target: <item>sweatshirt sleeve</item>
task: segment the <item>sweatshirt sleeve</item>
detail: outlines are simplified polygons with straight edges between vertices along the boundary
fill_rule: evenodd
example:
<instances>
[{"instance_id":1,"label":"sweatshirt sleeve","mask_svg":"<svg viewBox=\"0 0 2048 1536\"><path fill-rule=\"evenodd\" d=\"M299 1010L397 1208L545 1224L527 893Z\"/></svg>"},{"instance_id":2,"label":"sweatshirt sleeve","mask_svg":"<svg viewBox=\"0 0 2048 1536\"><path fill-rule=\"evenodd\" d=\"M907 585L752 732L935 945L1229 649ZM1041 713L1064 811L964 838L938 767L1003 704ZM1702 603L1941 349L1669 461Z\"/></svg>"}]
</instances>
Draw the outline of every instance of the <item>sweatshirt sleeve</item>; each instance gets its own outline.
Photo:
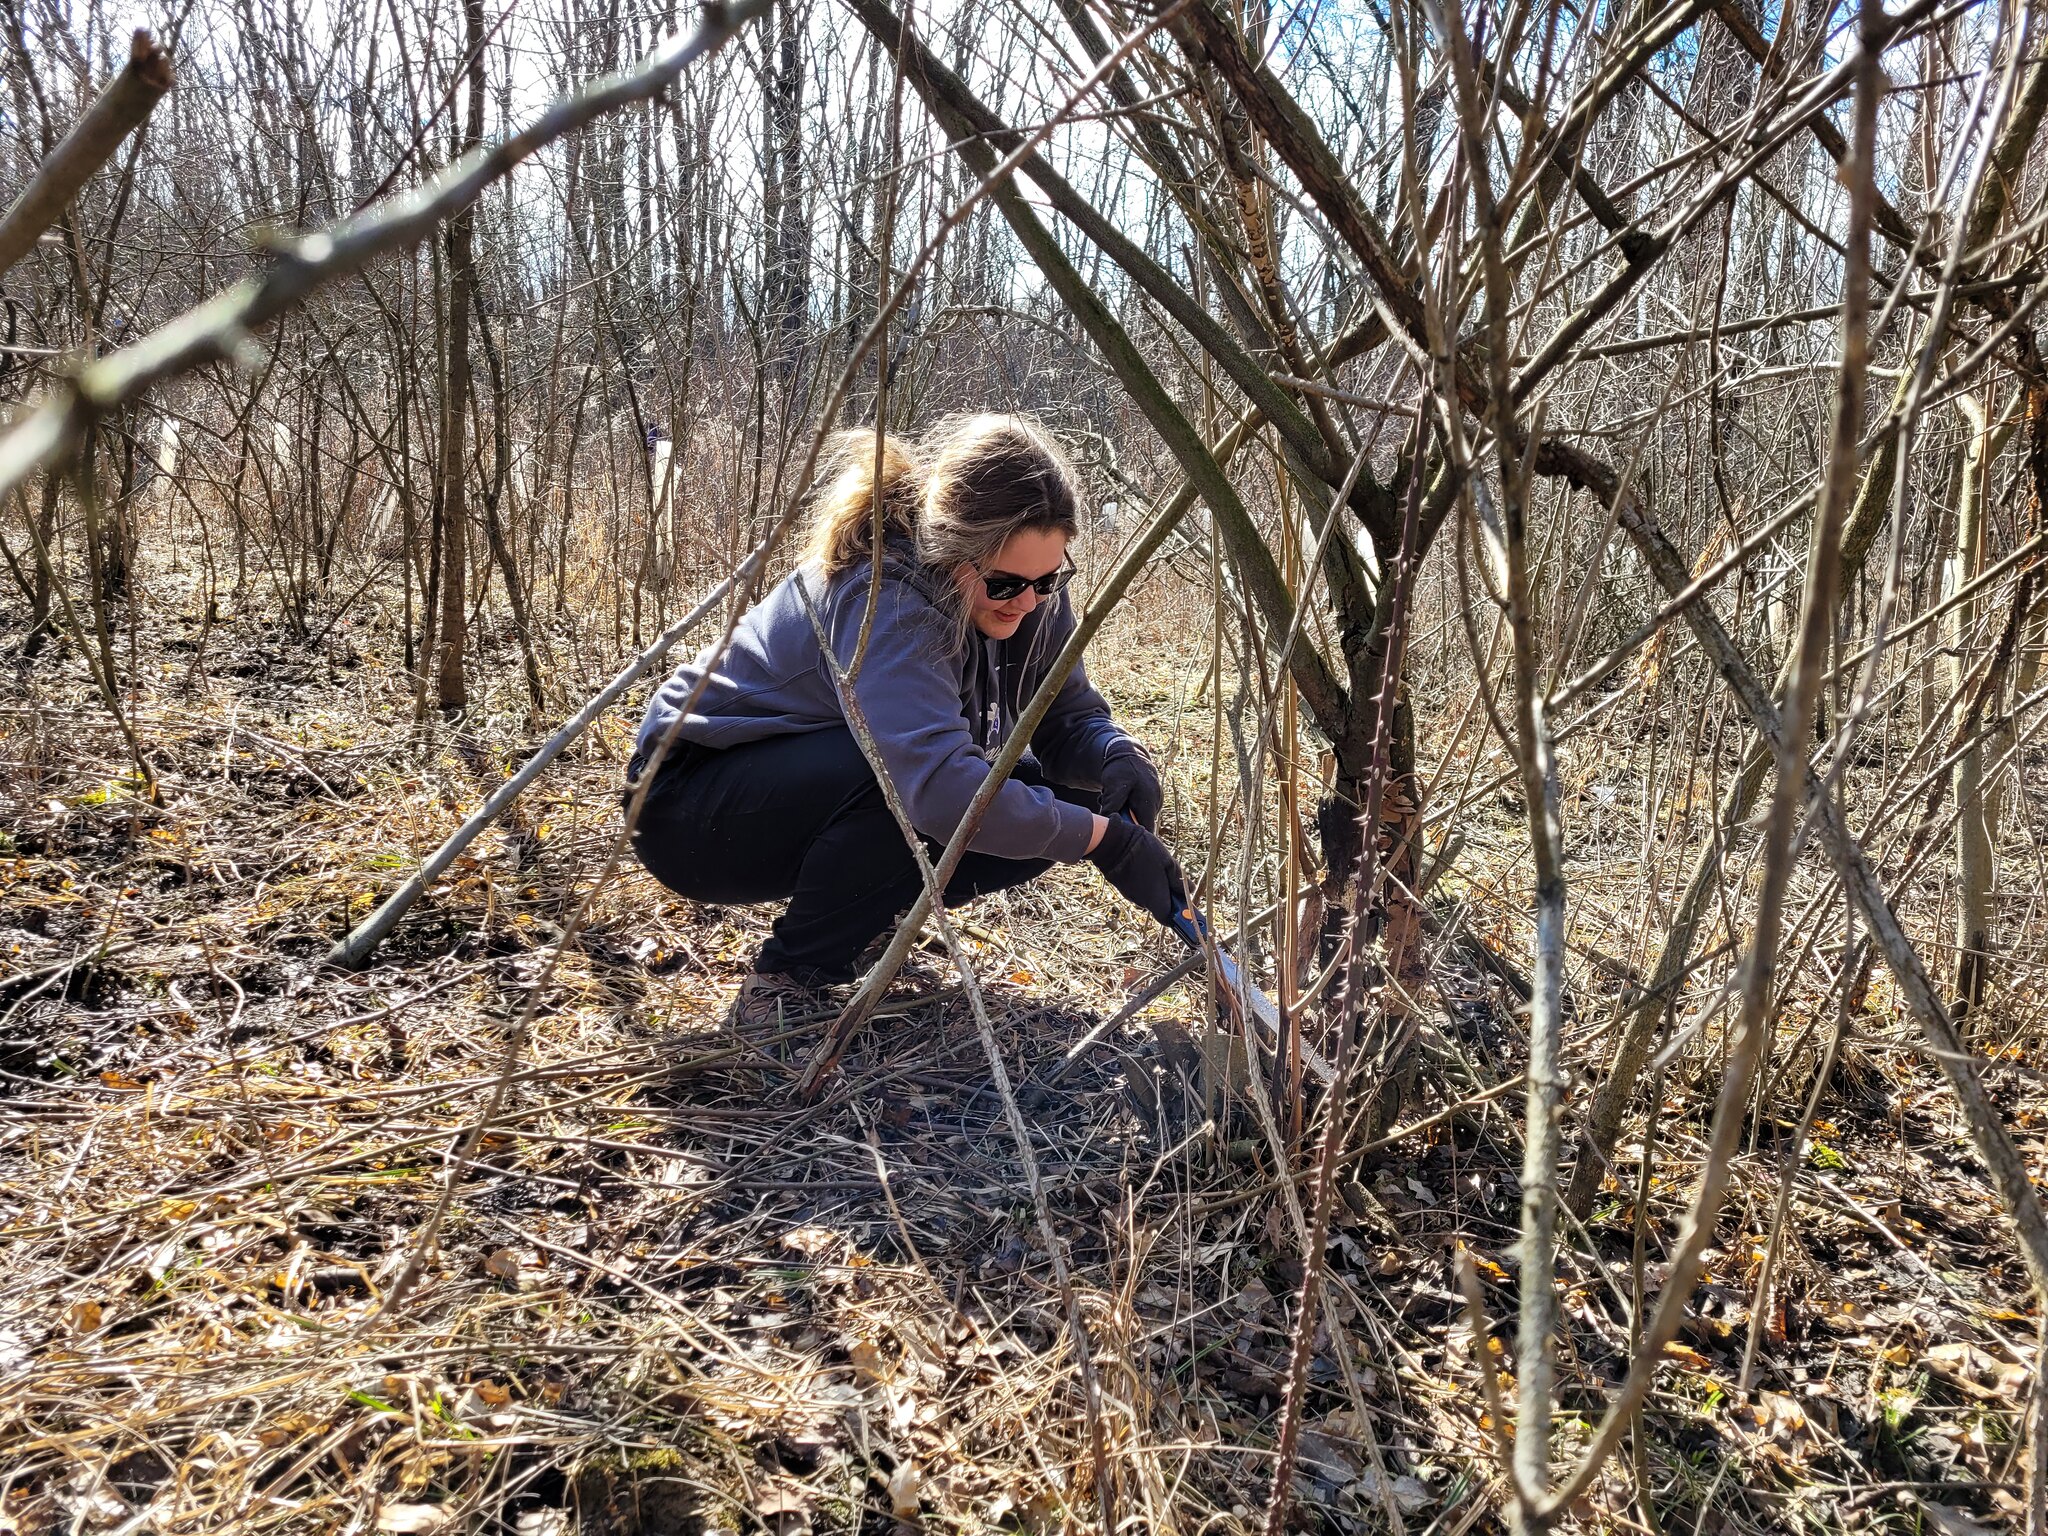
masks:
<instances>
[{"instance_id":1,"label":"sweatshirt sleeve","mask_svg":"<svg viewBox=\"0 0 2048 1536\"><path fill-rule=\"evenodd\" d=\"M1089 679L1084 662L1077 660L1032 736L1032 748L1049 777L1056 783L1098 789L1103 768L1110 758L1125 752L1143 756L1143 749L1115 723L1108 704ZM1059 611L1049 615L1039 640L1045 654L1055 657L1074 629L1074 620L1065 594L1061 594Z\"/></svg>"},{"instance_id":2,"label":"sweatshirt sleeve","mask_svg":"<svg viewBox=\"0 0 2048 1536\"><path fill-rule=\"evenodd\" d=\"M962 701L957 653L945 617L901 582L884 581L864 661L852 692L913 825L920 833L942 842L952 837L989 768L989 761L970 734ZM972 850L1010 859L1047 858L1071 862L1083 857L1093 830L1093 815L1083 807L1058 800L1049 790L1010 779L1001 786L970 843ZM832 607L831 640L840 667L851 667L867 605L866 582L849 583Z\"/></svg>"}]
</instances>

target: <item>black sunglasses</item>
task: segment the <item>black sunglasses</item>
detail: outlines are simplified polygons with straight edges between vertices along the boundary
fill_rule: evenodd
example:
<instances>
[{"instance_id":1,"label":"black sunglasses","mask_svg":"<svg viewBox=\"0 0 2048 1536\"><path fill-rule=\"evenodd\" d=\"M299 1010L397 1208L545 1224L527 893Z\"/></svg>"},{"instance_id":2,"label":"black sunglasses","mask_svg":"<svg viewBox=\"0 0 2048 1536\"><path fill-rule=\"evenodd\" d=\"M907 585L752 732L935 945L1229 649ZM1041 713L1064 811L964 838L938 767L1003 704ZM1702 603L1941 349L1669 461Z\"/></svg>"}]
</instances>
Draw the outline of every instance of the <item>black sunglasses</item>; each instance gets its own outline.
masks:
<instances>
[{"instance_id":1,"label":"black sunglasses","mask_svg":"<svg viewBox=\"0 0 2048 1536\"><path fill-rule=\"evenodd\" d=\"M982 573L981 580L988 598L993 602L1006 602L1018 596L1028 587L1041 597L1048 597L1063 589L1075 575L1075 568L1063 559L1062 565L1055 571L1034 579L1002 572Z\"/></svg>"}]
</instances>

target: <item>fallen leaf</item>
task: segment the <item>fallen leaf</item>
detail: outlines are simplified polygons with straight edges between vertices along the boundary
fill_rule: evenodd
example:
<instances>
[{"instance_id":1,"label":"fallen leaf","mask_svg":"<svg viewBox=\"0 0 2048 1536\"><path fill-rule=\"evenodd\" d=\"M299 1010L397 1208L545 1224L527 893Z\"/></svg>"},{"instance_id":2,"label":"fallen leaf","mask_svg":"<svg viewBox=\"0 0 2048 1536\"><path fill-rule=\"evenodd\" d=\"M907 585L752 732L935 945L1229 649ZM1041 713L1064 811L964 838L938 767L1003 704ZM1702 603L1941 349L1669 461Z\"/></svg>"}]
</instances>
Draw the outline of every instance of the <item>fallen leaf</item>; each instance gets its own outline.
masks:
<instances>
[{"instance_id":1,"label":"fallen leaf","mask_svg":"<svg viewBox=\"0 0 2048 1536\"><path fill-rule=\"evenodd\" d=\"M914 1519L920 1511L920 1479L914 1464L907 1459L899 1462L888 1478L887 1489L893 1514L900 1520Z\"/></svg>"},{"instance_id":2,"label":"fallen leaf","mask_svg":"<svg viewBox=\"0 0 2048 1536\"><path fill-rule=\"evenodd\" d=\"M509 1248L501 1248L488 1256L483 1263L484 1272L494 1277L516 1282L521 1274L521 1259L517 1251Z\"/></svg>"},{"instance_id":3,"label":"fallen leaf","mask_svg":"<svg viewBox=\"0 0 2048 1536\"><path fill-rule=\"evenodd\" d=\"M778 1485L763 1488L754 1501L754 1511L767 1531L778 1536L795 1536L810 1529L811 1503L800 1488Z\"/></svg>"},{"instance_id":4,"label":"fallen leaf","mask_svg":"<svg viewBox=\"0 0 2048 1536\"><path fill-rule=\"evenodd\" d=\"M376 1515L375 1528L379 1531L392 1533L396 1536L418 1536L439 1529L449 1517L442 1506L412 1503L385 1504Z\"/></svg>"},{"instance_id":5,"label":"fallen leaf","mask_svg":"<svg viewBox=\"0 0 2048 1536\"><path fill-rule=\"evenodd\" d=\"M1416 1514L1429 1507L1435 1500L1427 1485L1418 1478L1408 1475L1401 1475L1393 1479L1393 1491L1396 1502L1405 1514Z\"/></svg>"},{"instance_id":6,"label":"fallen leaf","mask_svg":"<svg viewBox=\"0 0 2048 1536\"><path fill-rule=\"evenodd\" d=\"M75 1334L89 1334L96 1331L102 1326L103 1310L100 1301L87 1299L72 1303L64 1313L64 1324Z\"/></svg>"},{"instance_id":7,"label":"fallen leaf","mask_svg":"<svg viewBox=\"0 0 2048 1536\"><path fill-rule=\"evenodd\" d=\"M1310 1427L1301 1431L1298 1441L1298 1476L1315 1479L1334 1486L1357 1481L1363 1474L1363 1470L1348 1448L1334 1436Z\"/></svg>"},{"instance_id":8,"label":"fallen leaf","mask_svg":"<svg viewBox=\"0 0 2048 1536\"><path fill-rule=\"evenodd\" d=\"M855 1340L848 1348L849 1357L856 1374L865 1381L872 1383L884 1382L893 1373L887 1360L877 1343L873 1339L861 1338Z\"/></svg>"},{"instance_id":9,"label":"fallen leaf","mask_svg":"<svg viewBox=\"0 0 2048 1536\"><path fill-rule=\"evenodd\" d=\"M1397 1508L1405 1515L1418 1514L1435 1501L1426 1484L1411 1475L1393 1477L1387 1487ZM1384 1507L1381 1476L1374 1470L1368 1469L1347 1491L1362 1504L1371 1507Z\"/></svg>"},{"instance_id":10,"label":"fallen leaf","mask_svg":"<svg viewBox=\"0 0 2048 1536\"><path fill-rule=\"evenodd\" d=\"M2002 1362L1984 1350L1966 1341L1936 1345L1926 1350L1923 1359L1928 1368L1982 1395L2016 1396L2027 1380L2027 1368L2012 1362Z\"/></svg>"},{"instance_id":11,"label":"fallen leaf","mask_svg":"<svg viewBox=\"0 0 2048 1536\"><path fill-rule=\"evenodd\" d=\"M1796 1434L1806 1429L1807 1421L1803 1406L1794 1398L1767 1390L1760 1393L1758 1402L1750 1411L1759 1424L1781 1434Z\"/></svg>"},{"instance_id":12,"label":"fallen leaf","mask_svg":"<svg viewBox=\"0 0 2048 1536\"><path fill-rule=\"evenodd\" d=\"M1823 1310L1820 1315L1820 1321L1833 1332L1852 1334L1862 1332L1872 1327L1876 1320L1871 1308L1861 1301L1849 1298L1840 1303L1839 1307Z\"/></svg>"},{"instance_id":13,"label":"fallen leaf","mask_svg":"<svg viewBox=\"0 0 2048 1536\"><path fill-rule=\"evenodd\" d=\"M1996 1536L1995 1528L1981 1523L1963 1511L1921 1500L1919 1506L1926 1519L1928 1526L1940 1536Z\"/></svg>"}]
</instances>

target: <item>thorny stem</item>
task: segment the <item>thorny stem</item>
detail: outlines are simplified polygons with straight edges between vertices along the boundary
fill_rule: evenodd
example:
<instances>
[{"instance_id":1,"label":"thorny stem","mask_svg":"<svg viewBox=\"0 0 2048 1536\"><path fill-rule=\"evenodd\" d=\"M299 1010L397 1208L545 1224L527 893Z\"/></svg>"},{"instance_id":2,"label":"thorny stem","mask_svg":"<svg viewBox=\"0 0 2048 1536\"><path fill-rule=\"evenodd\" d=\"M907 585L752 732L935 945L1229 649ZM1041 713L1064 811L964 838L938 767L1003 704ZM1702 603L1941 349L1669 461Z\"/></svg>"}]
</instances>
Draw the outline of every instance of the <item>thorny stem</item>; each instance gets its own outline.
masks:
<instances>
[{"instance_id":1,"label":"thorny stem","mask_svg":"<svg viewBox=\"0 0 2048 1536\"><path fill-rule=\"evenodd\" d=\"M1311 1360L1329 1224L1346 1125L1349 1088L1365 1048L1363 1025L1367 966L1366 919L1380 883L1380 812L1388 777L1392 719L1409 625L1408 609L1416 566L1423 468L1419 451L1412 457L1401 546L1388 577L1390 584L1387 642L1382 655L1373 747L1360 822L1363 844L1346 937L1348 951L1345 988L1340 1013L1344 1035L1339 1047L1338 1072L1323 1102L1324 1123L1317 1150L1316 1180L1303 1256L1303 1277L1297 1300L1272 1487L1266 1513L1267 1536L1280 1536L1286 1525L1309 1364ZM1422 412L1418 408L1415 446L1422 442Z\"/></svg>"}]
</instances>

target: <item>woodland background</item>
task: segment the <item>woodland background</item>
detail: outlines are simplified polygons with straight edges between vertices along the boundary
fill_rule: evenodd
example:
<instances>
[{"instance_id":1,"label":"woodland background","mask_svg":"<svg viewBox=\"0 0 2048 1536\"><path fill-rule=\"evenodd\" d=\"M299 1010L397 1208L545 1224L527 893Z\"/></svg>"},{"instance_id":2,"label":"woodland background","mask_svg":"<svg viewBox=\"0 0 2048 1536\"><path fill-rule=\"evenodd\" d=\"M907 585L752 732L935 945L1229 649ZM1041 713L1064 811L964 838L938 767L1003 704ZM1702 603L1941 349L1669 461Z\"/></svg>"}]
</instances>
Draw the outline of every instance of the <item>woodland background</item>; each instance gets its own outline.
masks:
<instances>
[{"instance_id":1,"label":"woodland background","mask_svg":"<svg viewBox=\"0 0 2048 1536\"><path fill-rule=\"evenodd\" d=\"M163 10L0 0L0 410L0 1082L0 1527L4 1530L1163 1530L2048 1530L2044 1041L2048 382L2040 355L2048 8L2008 1L1634 3L958 4L927 15L860 0L686 10L583 0L191 0ZM718 1023L767 915L675 901L620 856L620 769L645 683L627 690L350 966L331 951L624 667L709 643L786 560L828 429L916 430L960 407L1037 412L1072 446L1090 492L1074 600L1100 619L1089 670L1168 773L1165 832L1282 1025L1266 1030L1083 867L905 935L854 1010L736 1037ZM101 93L133 110L87 165L62 147Z\"/></svg>"}]
</instances>

